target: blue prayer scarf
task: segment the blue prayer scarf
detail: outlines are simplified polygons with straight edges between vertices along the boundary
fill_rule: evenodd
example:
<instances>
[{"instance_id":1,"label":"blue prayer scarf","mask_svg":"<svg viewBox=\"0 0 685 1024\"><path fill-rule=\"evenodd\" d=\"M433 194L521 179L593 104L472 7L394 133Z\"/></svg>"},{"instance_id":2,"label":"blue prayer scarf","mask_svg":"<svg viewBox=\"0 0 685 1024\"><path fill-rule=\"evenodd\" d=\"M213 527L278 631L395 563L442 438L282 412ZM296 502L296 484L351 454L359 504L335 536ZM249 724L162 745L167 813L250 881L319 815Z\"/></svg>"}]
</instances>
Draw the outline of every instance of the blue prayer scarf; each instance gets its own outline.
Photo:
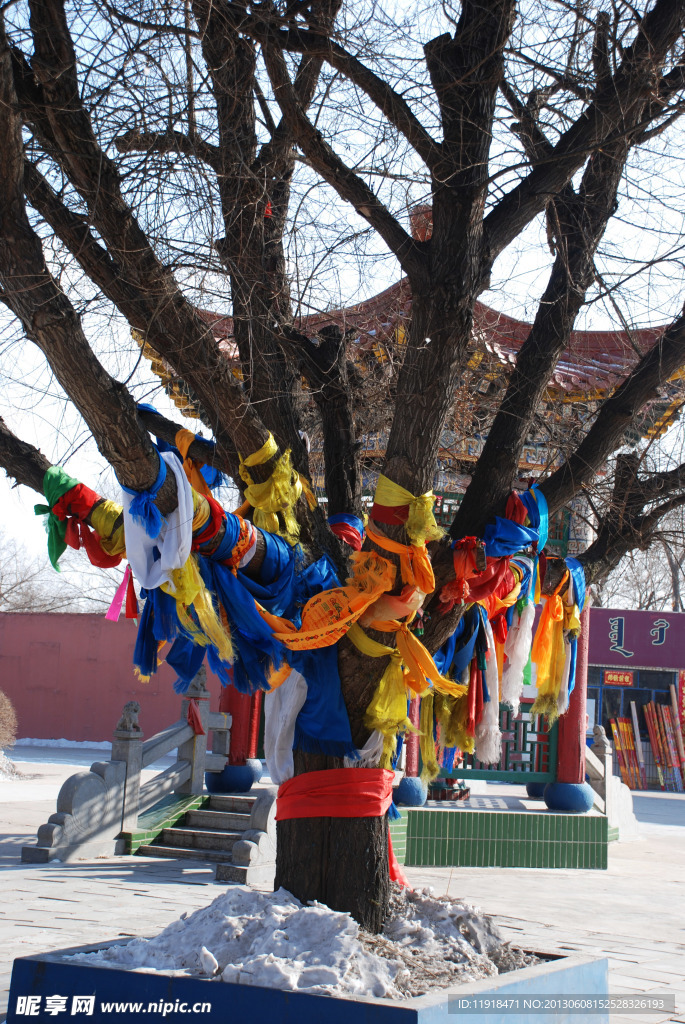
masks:
<instances>
[{"instance_id":1,"label":"blue prayer scarf","mask_svg":"<svg viewBox=\"0 0 685 1024\"><path fill-rule=\"evenodd\" d=\"M165 480L167 469L164 459L159 456L159 469L157 477L153 485L146 491L137 491L121 485L123 491L133 496L129 509L132 519L143 526L147 534L153 539L158 537L164 521L160 511L155 504L155 500Z\"/></svg>"},{"instance_id":2,"label":"blue prayer scarf","mask_svg":"<svg viewBox=\"0 0 685 1024\"><path fill-rule=\"evenodd\" d=\"M343 701L337 661L338 657L337 644L326 648L298 652L287 650L284 660L304 677L307 683L307 698L296 720L293 749L339 757L355 755L347 712ZM275 535L263 534L267 545L267 556L262 564L259 583L239 572L239 577L249 592L266 608L274 614L283 615L299 627L301 620L301 609L311 596L340 585L332 562L325 556L298 572L297 563L302 557L300 546L293 548Z\"/></svg>"},{"instance_id":3,"label":"blue prayer scarf","mask_svg":"<svg viewBox=\"0 0 685 1024\"><path fill-rule=\"evenodd\" d=\"M210 489L215 489L222 485L225 481L223 474L211 465L205 464L200 467L201 474ZM158 436L155 438L158 451L174 453L182 463L183 459L176 447ZM213 459L216 448L216 442L200 437L196 433L195 440L207 448L207 463ZM152 405L148 403L137 403L137 409L159 414L158 410Z\"/></svg>"},{"instance_id":4,"label":"blue prayer scarf","mask_svg":"<svg viewBox=\"0 0 685 1024\"><path fill-rule=\"evenodd\" d=\"M538 531L533 529L518 525L512 521L501 517L496 517L494 524L490 523L486 526L483 537L487 556L493 558L510 556L527 548L538 541Z\"/></svg>"}]
</instances>

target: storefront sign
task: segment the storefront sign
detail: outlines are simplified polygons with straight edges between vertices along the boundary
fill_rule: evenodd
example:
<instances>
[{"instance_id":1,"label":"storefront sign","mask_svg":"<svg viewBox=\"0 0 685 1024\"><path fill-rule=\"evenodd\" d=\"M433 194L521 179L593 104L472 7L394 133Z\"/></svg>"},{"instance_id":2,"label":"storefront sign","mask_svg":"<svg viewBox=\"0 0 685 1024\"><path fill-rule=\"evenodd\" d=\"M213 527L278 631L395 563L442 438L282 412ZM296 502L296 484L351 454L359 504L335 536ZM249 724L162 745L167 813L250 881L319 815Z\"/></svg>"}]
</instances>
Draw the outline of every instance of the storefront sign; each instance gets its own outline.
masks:
<instances>
[{"instance_id":1,"label":"storefront sign","mask_svg":"<svg viewBox=\"0 0 685 1024\"><path fill-rule=\"evenodd\" d=\"M651 669L666 669L678 671L685 666L685 613L635 611L592 608L590 618L590 637L589 664L600 666Z\"/></svg>"},{"instance_id":2,"label":"storefront sign","mask_svg":"<svg viewBox=\"0 0 685 1024\"><path fill-rule=\"evenodd\" d=\"M604 685L633 686L633 671L627 671L605 670L603 679Z\"/></svg>"}]
</instances>

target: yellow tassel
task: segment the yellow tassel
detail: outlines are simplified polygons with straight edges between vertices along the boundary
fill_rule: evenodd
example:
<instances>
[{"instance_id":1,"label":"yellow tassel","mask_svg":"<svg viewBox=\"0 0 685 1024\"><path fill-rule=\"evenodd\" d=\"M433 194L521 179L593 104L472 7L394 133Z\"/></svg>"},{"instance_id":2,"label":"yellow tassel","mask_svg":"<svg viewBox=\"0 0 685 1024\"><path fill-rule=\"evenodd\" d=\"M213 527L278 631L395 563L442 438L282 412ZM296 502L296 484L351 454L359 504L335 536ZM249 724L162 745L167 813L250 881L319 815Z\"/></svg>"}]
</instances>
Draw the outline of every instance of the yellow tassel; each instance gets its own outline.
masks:
<instances>
[{"instance_id":1,"label":"yellow tassel","mask_svg":"<svg viewBox=\"0 0 685 1024\"><path fill-rule=\"evenodd\" d=\"M468 734L466 727L466 723L468 716L468 701L466 692L456 696L436 692L434 698L435 716L440 726L440 742L443 747L456 747L464 753L473 753L475 746L474 737Z\"/></svg>"},{"instance_id":2,"label":"yellow tassel","mask_svg":"<svg viewBox=\"0 0 685 1024\"><path fill-rule=\"evenodd\" d=\"M318 506L318 501L306 477L300 473L299 478L301 485L303 494L304 494L311 511Z\"/></svg>"},{"instance_id":3,"label":"yellow tassel","mask_svg":"<svg viewBox=\"0 0 685 1024\"><path fill-rule=\"evenodd\" d=\"M538 694L529 712L533 715L545 715L548 725L552 726L559 716L558 703L557 695L549 692L544 694Z\"/></svg>"},{"instance_id":4,"label":"yellow tassel","mask_svg":"<svg viewBox=\"0 0 685 1024\"><path fill-rule=\"evenodd\" d=\"M420 721L420 750L422 762L421 779L427 784L439 775L439 765L437 761L433 733L433 692L430 691L421 698Z\"/></svg>"},{"instance_id":5,"label":"yellow tassel","mask_svg":"<svg viewBox=\"0 0 685 1024\"><path fill-rule=\"evenodd\" d=\"M412 726L407 716L407 691L399 652L393 650L389 663L380 679L373 697L365 713L364 724L370 731L379 730L384 735L383 755L380 767L389 766L396 747L396 737L398 733L405 732Z\"/></svg>"},{"instance_id":6,"label":"yellow tassel","mask_svg":"<svg viewBox=\"0 0 685 1024\"><path fill-rule=\"evenodd\" d=\"M195 556L191 555L183 567L171 571L171 583L162 584L162 590L174 597L179 621L194 641L201 646L213 645L223 661L229 662L233 661L233 651L230 636L222 625L209 594L200 575ZM186 610L191 606L195 609L199 625L195 624Z\"/></svg>"},{"instance_id":7,"label":"yellow tassel","mask_svg":"<svg viewBox=\"0 0 685 1024\"><path fill-rule=\"evenodd\" d=\"M299 537L299 525L292 510L302 493L302 484L299 476L292 467L290 450L286 450L276 462L269 478L262 483L255 484L246 467L264 462L267 458L262 458L260 463L251 462L259 453L241 462L240 473L242 478L248 485L245 489L245 498L254 508L253 521L254 525L268 532L280 535L291 544L295 544ZM278 514L282 515L286 528L281 531Z\"/></svg>"}]
</instances>

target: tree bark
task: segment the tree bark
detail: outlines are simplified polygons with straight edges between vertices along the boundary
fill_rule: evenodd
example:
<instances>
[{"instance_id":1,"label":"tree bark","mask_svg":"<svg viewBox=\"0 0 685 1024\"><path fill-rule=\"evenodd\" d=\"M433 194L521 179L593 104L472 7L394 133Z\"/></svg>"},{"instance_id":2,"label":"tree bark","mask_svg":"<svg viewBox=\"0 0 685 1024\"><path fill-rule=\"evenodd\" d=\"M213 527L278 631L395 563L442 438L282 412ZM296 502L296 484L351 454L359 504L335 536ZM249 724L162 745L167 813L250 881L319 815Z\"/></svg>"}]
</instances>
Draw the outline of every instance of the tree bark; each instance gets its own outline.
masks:
<instances>
[{"instance_id":1,"label":"tree bark","mask_svg":"<svg viewBox=\"0 0 685 1024\"><path fill-rule=\"evenodd\" d=\"M284 820L277 823L277 864L275 888L283 887L305 903L316 900L335 910L349 912L368 932L380 932L386 917L390 888L388 857L387 817L338 818L326 817ZM339 761L295 752L295 774L341 766ZM354 772L364 770L350 768L350 784L354 786Z\"/></svg>"}]
</instances>

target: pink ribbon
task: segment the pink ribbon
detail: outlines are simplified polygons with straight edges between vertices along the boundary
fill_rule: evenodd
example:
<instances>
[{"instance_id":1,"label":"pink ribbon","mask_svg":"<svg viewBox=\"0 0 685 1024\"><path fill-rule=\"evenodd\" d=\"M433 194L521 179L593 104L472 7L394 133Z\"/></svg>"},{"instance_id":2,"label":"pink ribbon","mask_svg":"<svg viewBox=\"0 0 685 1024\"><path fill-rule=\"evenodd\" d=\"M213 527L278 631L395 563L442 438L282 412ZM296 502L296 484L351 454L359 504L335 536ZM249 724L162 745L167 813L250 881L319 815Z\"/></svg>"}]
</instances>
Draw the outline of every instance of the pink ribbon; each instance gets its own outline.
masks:
<instances>
[{"instance_id":1,"label":"pink ribbon","mask_svg":"<svg viewBox=\"0 0 685 1024\"><path fill-rule=\"evenodd\" d=\"M128 582L131 575L131 567L127 564L121 584L117 588L110 606L105 616L107 620L116 622L119 618L124 601Z\"/></svg>"}]
</instances>

